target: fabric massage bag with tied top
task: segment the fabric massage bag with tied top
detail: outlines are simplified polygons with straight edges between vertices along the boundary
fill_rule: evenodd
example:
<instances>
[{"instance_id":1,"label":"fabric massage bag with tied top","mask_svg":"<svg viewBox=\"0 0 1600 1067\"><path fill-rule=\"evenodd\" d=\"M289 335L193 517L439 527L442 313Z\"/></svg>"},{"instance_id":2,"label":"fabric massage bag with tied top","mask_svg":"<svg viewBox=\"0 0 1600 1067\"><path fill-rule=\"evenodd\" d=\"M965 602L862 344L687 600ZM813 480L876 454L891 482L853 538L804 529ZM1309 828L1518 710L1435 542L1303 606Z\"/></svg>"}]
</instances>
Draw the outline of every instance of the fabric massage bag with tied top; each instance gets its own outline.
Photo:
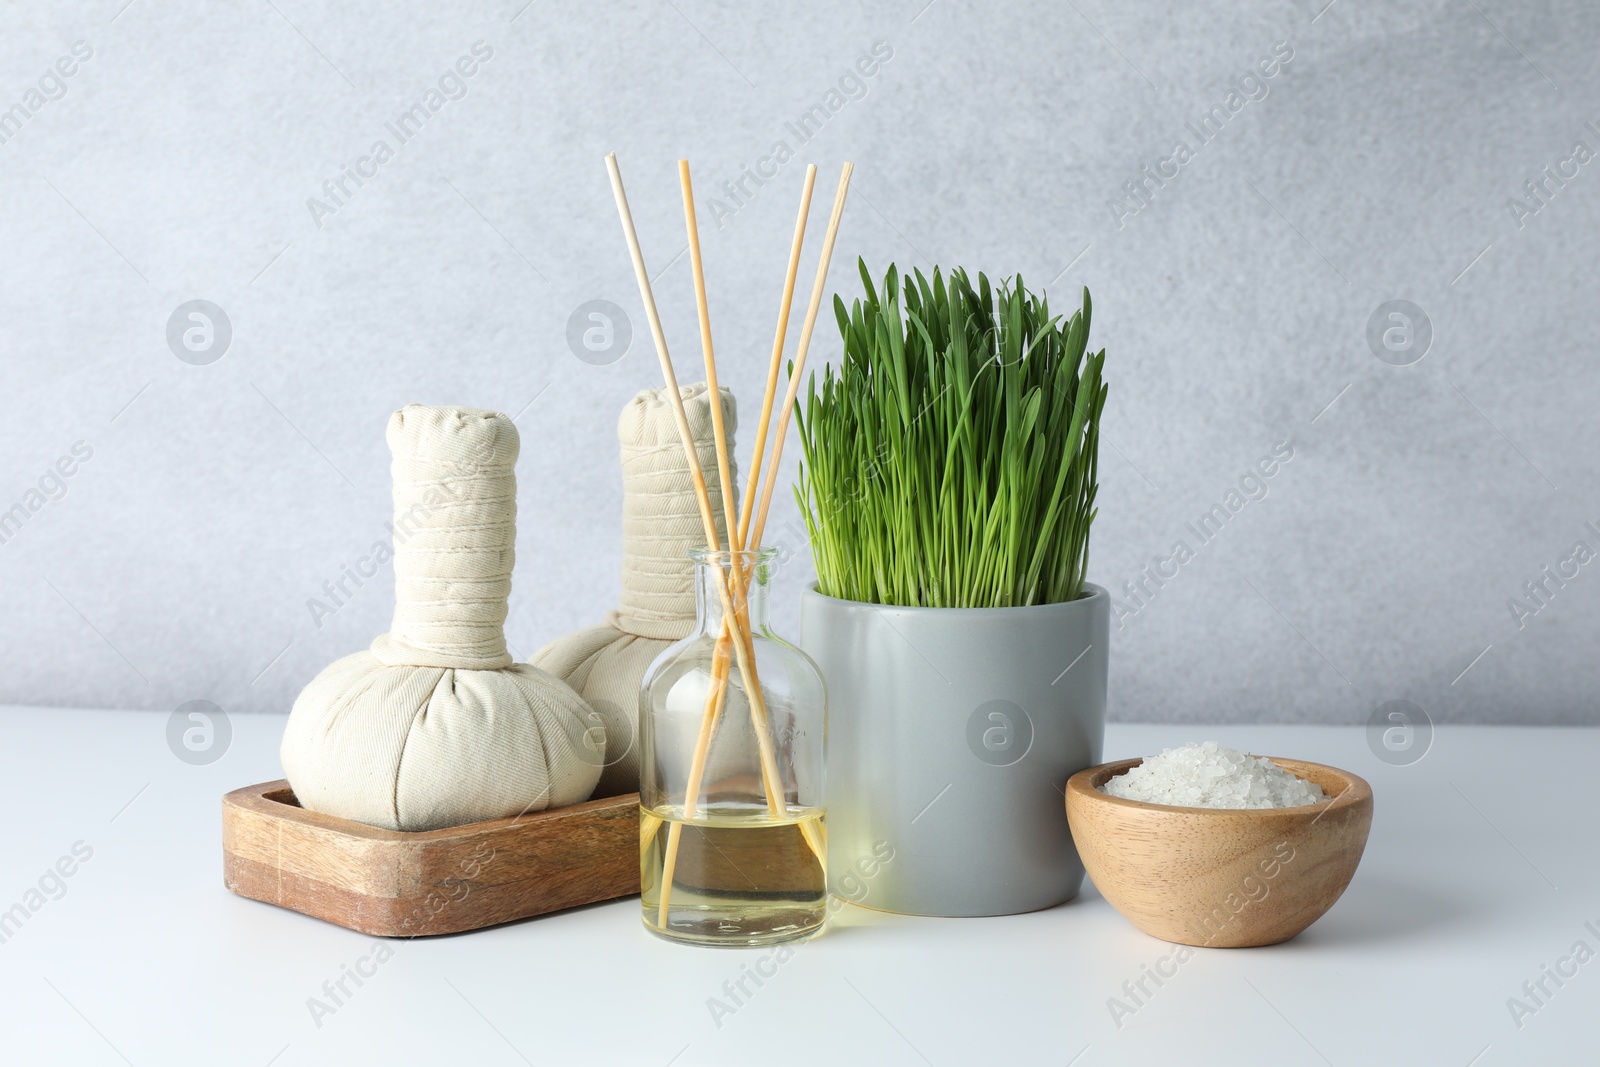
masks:
<instances>
[{"instance_id":1,"label":"fabric massage bag with tied top","mask_svg":"<svg viewBox=\"0 0 1600 1067\"><path fill-rule=\"evenodd\" d=\"M623 561L619 604L599 625L571 633L548 644L529 659L532 664L567 682L592 706L604 730L605 765L594 795L602 798L639 790L640 750L637 729L641 684L650 664L667 648L690 635L696 622L695 565L687 554L706 540L687 459L666 388L642 391L622 411L618 424L623 485ZM702 471L718 470L710 396L705 383L679 387ZM709 473L706 480L719 537L725 543L724 513L718 478ZM737 418L732 394L723 389L720 397L730 453Z\"/></svg>"},{"instance_id":2,"label":"fabric massage bag with tied top","mask_svg":"<svg viewBox=\"0 0 1600 1067\"><path fill-rule=\"evenodd\" d=\"M503 635L514 555L518 430L504 414L467 408L410 405L392 415L386 432L392 460L395 529L408 531L394 546L395 608L391 629L366 649L332 663L305 687L292 709L279 752L288 781L305 809L394 830L424 831L583 802L598 782L605 759L588 705L565 682L533 666L513 663Z\"/></svg>"}]
</instances>

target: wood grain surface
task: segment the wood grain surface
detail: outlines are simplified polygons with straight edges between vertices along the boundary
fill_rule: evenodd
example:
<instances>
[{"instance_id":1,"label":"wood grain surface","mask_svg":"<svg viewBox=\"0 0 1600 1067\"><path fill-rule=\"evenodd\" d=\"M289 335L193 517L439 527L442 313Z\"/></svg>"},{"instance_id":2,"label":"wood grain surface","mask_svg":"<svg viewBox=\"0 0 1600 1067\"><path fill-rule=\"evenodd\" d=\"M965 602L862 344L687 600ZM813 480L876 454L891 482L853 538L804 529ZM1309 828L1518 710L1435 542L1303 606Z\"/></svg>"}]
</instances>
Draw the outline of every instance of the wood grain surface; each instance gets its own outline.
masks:
<instances>
[{"instance_id":1,"label":"wood grain surface","mask_svg":"<svg viewBox=\"0 0 1600 1067\"><path fill-rule=\"evenodd\" d=\"M1282 769L1319 785L1331 800L1301 807L1274 809L1208 809L1151 804L1109 796L1098 787L1142 762L1135 758L1077 772L1067 783L1066 806L1072 834L1089 876L1105 899L1144 932L1171 942L1202 947L1248 947L1278 943L1301 933L1333 905L1351 881L1364 849L1372 819L1373 797L1370 786L1356 775L1320 764L1270 757Z\"/></svg>"},{"instance_id":2,"label":"wood grain surface","mask_svg":"<svg viewBox=\"0 0 1600 1067\"><path fill-rule=\"evenodd\" d=\"M401 937L462 932L640 892L638 793L628 794L515 817L411 834L378 828L302 809L284 780L234 790L222 800L225 884L231 891L371 935Z\"/></svg>"}]
</instances>

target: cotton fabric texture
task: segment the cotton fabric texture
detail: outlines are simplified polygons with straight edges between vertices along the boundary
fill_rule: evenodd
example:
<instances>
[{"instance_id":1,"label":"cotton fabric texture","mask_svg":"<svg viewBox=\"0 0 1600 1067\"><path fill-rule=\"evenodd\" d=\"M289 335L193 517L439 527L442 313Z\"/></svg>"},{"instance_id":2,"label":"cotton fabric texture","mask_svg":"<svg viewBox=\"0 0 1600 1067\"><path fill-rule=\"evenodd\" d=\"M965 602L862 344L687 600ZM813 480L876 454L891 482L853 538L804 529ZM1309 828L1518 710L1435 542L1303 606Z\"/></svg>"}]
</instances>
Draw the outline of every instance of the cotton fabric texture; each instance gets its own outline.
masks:
<instances>
[{"instance_id":1,"label":"cotton fabric texture","mask_svg":"<svg viewBox=\"0 0 1600 1067\"><path fill-rule=\"evenodd\" d=\"M388 829L422 831L541 810L586 800L599 778L603 752L588 719L594 714L569 686L540 669L511 661L503 631L514 556L517 429L506 415L478 409L411 405L392 415L386 432L393 459L395 609L391 629L365 650L335 661L306 687L294 704L279 752L287 779L304 808Z\"/></svg>"},{"instance_id":2,"label":"cotton fabric texture","mask_svg":"<svg viewBox=\"0 0 1600 1067\"><path fill-rule=\"evenodd\" d=\"M560 637L535 653L529 662L568 682L594 708L605 733L605 764L595 797L613 796L638 791L640 763L637 730L641 684L649 666L666 648L690 635L696 622L695 565L687 553L707 541L696 494L668 392L664 387L641 392L625 406L618 421L623 487L623 560L619 604L601 624ZM679 388L709 494L721 544L726 547L727 539L708 387L701 383ZM730 460L737 417L734 396L725 389L720 392ZM729 481L736 483L736 470L730 469Z\"/></svg>"}]
</instances>

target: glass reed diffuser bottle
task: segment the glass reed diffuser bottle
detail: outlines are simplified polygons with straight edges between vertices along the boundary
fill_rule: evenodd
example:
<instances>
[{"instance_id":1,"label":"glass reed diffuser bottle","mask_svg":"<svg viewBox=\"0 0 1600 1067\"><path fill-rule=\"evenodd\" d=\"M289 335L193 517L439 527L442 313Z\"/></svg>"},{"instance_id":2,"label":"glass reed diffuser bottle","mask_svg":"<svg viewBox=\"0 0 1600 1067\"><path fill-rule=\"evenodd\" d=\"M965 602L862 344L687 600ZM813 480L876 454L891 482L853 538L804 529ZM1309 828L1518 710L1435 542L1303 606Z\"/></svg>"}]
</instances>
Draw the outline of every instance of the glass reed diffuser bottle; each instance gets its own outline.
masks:
<instances>
[{"instance_id":1,"label":"glass reed diffuser bottle","mask_svg":"<svg viewBox=\"0 0 1600 1067\"><path fill-rule=\"evenodd\" d=\"M808 656L771 632L767 600L776 551L710 552L700 548L691 554L697 565L697 622L695 632L660 655L644 678L641 694L641 864L643 921L649 930L668 939L708 945L767 945L810 937L822 929L827 907L826 838L823 802L826 735L826 694L821 674Z\"/></svg>"}]
</instances>

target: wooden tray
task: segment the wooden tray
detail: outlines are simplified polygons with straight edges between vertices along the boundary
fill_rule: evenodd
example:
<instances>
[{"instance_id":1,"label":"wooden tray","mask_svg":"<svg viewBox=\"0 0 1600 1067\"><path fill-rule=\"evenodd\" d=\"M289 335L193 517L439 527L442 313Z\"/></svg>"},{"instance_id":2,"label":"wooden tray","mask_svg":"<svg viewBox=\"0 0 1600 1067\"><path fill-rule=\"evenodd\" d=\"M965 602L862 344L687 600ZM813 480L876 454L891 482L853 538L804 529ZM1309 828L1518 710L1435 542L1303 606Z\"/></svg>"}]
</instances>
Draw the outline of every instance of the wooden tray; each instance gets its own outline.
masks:
<instances>
[{"instance_id":1,"label":"wooden tray","mask_svg":"<svg viewBox=\"0 0 1600 1067\"><path fill-rule=\"evenodd\" d=\"M222 801L225 884L236 894L294 910L368 935L402 937L461 932L640 892L638 793L628 794L522 816L424 832L391 831L301 809L286 780L233 790Z\"/></svg>"}]
</instances>

